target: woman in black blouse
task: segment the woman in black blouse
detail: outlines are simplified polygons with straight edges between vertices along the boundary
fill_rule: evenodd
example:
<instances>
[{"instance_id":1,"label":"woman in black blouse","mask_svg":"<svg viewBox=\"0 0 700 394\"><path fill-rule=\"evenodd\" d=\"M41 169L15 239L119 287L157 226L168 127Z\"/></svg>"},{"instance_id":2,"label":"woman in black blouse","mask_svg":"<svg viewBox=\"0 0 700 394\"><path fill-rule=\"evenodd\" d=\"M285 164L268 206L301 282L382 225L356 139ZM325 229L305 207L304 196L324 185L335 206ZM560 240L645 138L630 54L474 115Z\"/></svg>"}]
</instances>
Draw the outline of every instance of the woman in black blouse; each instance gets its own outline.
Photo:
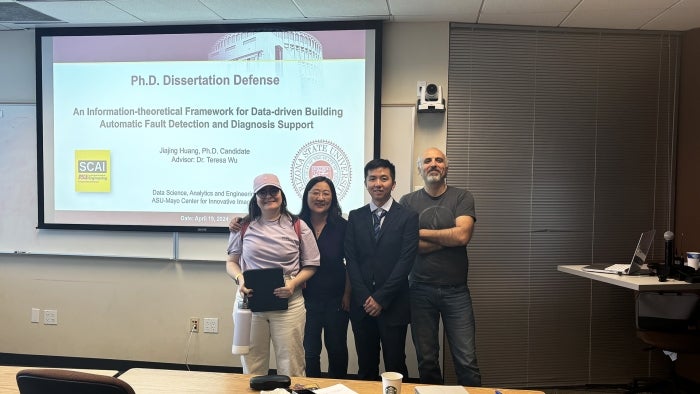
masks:
<instances>
[{"instance_id":1,"label":"woman in black blouse","mask_svg":"<svg viewBox=\"0 0 700 394\"><path fill-rule=\"evenodd\" d=\"M300 218L305 221L315 234L321 257L320 265L315 274L306 284L306 288L303 290L307 312L304 339L306 375L310 377L320 377L321 335L327 351L329 364L328 378L346 378L348 363L347 332L349 319L350 285L344 262L344 240L347 222L343 217L333 182L326 177L320 176L311 179L307 184L303 194Z\"/></svg>"}]
</instances>

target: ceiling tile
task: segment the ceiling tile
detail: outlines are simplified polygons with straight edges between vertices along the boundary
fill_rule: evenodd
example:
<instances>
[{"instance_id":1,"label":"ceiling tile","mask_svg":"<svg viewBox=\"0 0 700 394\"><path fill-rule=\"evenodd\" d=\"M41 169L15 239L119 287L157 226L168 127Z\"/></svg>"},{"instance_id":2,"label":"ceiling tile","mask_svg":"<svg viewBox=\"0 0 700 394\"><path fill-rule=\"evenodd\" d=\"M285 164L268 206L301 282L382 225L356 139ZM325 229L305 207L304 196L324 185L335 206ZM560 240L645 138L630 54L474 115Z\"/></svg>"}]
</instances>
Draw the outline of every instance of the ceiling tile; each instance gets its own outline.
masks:
<instances>
[{"instance_id":1,"label":"ceiling tile","mask_svg":"<svg viewBox=\"0 0 700 394\"><path fill-rule=\"evenodd\" d=\"M303 14L308 17L331 17L335 18L342 17L389 17L389 11L386 0L294 0Z\"/></svg>"},{"instance_id":2,"label":"ceiling tile","mask_svg":"<svg viewBox=\"0 0 700 394\"><path fill-rule=\"evenodd\" d=\"M582 0L520 0L516 1L510 0L484 0L483 7L481 8L482 14L489 14L500 13L513 15L522 13L533 14L545 14L554 13L569 12Z\"/></svg>"},{"instance_id":3,"label":"ceiling tile","mask_svg":"<svg viewBox=\"0 0 700 394\"><path fill-rule=\"evenodd\" d=\"M653 9L587 9L577 8L561 24L562 27L610 28L613 29L639 29L653 19L663 10Z\"/></svg>"},{"instance_id":4,"label":"ceiling tile","mask_svg":"<svg viewBox=\"0 0 700 394\"><path fill-rule=\"evenodd\" d=\"M449 21L450 22L457 22L473 24L477 23L476 19L477 15L471 15L462 14L456 15L444 16L438 19L431 15L403 15L393 16L389 17L388 21L393 22L422 22L429 23Z\"/></svg>"},{"instance_id":5,"label":"ceiling tile","mask_svg":"<svg viewBox=\"0 0 700 394\"><path fill-rule=\"evenodd\" d=\"M392 20L397 20L402 17L413 16L420 20L420 17L434 21L456 21L472 23L476 23L481 5L482 0L450 0L436 1L414 0L388 0L391 13L394 17Z\"/></svg>"},{"instance_id":6,"label":"ceiling tile","mask_svg":"<svg viewBox=\"0 0 700 394\"><path fill-rule=\"evenodd\" d=\"M700 26L700 0L686 0L678 3L672 7L666 10L650 21L641 28L651 30L674 30L683 31L692 29Z\"/></svg>"},{"instance_id":7,"label":"ceiling tile","mask_svg":"<svg viewBox=\"0 0 700 394\"><path fill-rule=\"evenodd\" d=\"M25 29L37 26L61 26L98 24L131 25L141 23L149 24L186 23L219 23L224 20L240 22L286 22L324 20L384 19L394 22L457 22L510 25L551 26L620 29L673 30L682 31L700 27L700 0L440 0L436 1L424 0L21 0L0 0L0 5L29 9L41 12L60 21L52 23L5 22L0 10L0 29Z\"/></svg>"},{"instance_id":8,"label":"ceiling tile","mask_svg":"<svg viewBox=\"0 0 700 394\"><path fill-rule=\"evenodd\" d=\"M648 10L653 10L660 11L668 8L679 2L679 0L581 0L580 4L576 7L576 10L586 11L591 10L619 11Z\"/></svg>"},{"instance_id":9,"label":"ceiling tile","mask_svg":"<svg viewBox=\"0 0 700 394\"><path fill-rule=\"evenodd\" d=\"M571 14L560 26L567 27L604 28L623 29L639 29L657 16L679 1L677 0L582 0L580 4L573 10Z\"/></svg>"},{"instance_id":10,"label":"ceiling tile","mask_svg":"<svg viewBox=\"0 0 700 394\"><path fill-rule=\"evenodd\" d=\"M229 20L269 19L299 19L304 17L292 0L267 0L263 1L255 0L253 2L250 0L201 0L202 3L224 19Z\"/></svg>"},{"instance_id":11,"label":"ceiling tile","mask_svg":"<svg viewBox=\"0 0 700 394\"><path fill-rule=\"evenodd\" d=\"M133 23L140 22L140 20L104 1L52 1L50 2L30 2L24 3L29 7L51 15L59 19L70 23L79 24L106 23Z\"/></svg>"},{"instance_id":12,"label":"ceiling tile","mask_svg":"<svg viewBox=\"0 0 700 394\"><path fill-rule=\"evenodd\" d=\"M492 24L519 25L536 26L543 26L556 27L567 17L568 11L563 12L521 13L482 13L479 19L479 23Z\"/></svg>"},{"instance_id":13,"label":"ceiling tile","mask_svg":"<svg viewBox=\"0 0 700 394\"><path fill-rule=\"evenodd\" d=\"M202 21L221 20L222 18L197 0L150 0L146 1L140 0L110 0L109 3L122 10L145 22L163 22Z\"/></svg>"},{"instance_id":14,"label":"ceiling tile","mask_svg":"<svg viewBox=\"0 0 700 394\"><path fill-rule=\"evenodd\" d=\"M55 22L60 21L56 18L45 14L37 10L30 8L18 3L4 2L0 2L0 22Z\"/></svg>"},{"instance_id":15,"label":"ceiling tile","mask_svg":"<svg viewBox=\"0 0 700 394\"><path fill-rule=\"evenodd\" d=\"M700 8L700 0L681 0L677 2L669 9L695 9Z\"/></svg>"}]
</instances>

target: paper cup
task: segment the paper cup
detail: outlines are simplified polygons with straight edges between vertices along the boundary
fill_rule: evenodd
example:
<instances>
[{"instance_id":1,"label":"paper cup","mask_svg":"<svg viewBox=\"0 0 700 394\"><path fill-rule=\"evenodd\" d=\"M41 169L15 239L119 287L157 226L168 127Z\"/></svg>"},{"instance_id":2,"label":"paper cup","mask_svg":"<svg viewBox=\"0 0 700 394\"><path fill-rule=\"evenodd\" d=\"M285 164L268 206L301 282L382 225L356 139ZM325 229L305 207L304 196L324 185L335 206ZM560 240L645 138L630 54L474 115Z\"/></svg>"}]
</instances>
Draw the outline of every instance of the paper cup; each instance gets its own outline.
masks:
<instances>
[{"instance_id":1,"label":"paper cup","mask_svg":"<svg viewBox=\"0 0 700 394\"><path fill-rule=\"evenodd\" d=\"M381 374L382 380L382 394L401 394L401 386L403 375L399 373L395 372L385 372Z\"/></svg>"},{"instance_id":2,"label":"paper cup","mask_svg":"<svg viewBox=\"0 0 700 394\"><path fill-rule=\"evenodd\" d=\"M700 252L687 252L687 265L697 270L699 270L698 269L700 265Z\"/></svg>"}]
</instances>

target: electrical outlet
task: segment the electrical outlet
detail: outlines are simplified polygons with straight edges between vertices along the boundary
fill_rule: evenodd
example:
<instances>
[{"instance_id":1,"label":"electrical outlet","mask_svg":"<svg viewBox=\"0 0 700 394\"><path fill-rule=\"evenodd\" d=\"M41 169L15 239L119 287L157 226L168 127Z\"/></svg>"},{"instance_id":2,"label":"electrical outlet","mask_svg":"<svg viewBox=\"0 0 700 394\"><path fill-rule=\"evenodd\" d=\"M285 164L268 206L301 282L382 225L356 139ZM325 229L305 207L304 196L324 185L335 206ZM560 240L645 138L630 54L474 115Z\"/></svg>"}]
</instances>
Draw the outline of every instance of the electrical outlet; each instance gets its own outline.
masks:
<instances>
[{"instance_id":1,"label":"electrical outlet","mask_svg":"<svg viewBox=\"0 0 700 394\"><path fill-rule=\"evenodd\" d=\"M218 318L203 318L203 324L202 328L204 333L218 333Z\"/></svg>"},{"instance_id":2,"label":"electrical outlet","mask_svg":"<svg viewBox=\"0 0 700 394\"><path fill-rule=\"evenodd\" d=\"M189 320L189 327L188 332L197 333L199 332L199 327L200 325L199 318L195 317L191 317Z\"/></svg>"},{"instance_id":3,"label":"electrical outlet","mask_svg":"<svg viewBox=\"0 0 700 394\"><path fill-rule=\"evenodd\" d=\"M57 325L58 323L57 310L44 310L44 324L47 325Z\"/></svg>"}]
</instances>

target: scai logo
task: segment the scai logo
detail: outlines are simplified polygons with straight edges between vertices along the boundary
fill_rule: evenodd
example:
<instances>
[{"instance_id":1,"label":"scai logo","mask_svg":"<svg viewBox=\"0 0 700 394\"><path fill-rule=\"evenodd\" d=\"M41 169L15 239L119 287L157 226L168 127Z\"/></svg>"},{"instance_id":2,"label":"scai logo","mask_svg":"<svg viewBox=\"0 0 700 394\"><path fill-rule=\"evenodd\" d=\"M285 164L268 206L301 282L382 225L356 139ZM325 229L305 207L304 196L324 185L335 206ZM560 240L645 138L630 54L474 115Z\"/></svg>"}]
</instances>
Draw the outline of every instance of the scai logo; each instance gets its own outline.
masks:
<instances>
[{"instance_id":1,"label":"scai logo","mask_svg":"<svg viewBox=\"0 0 700 394\"><path fill-rule=\"evenodd\" d=\"M97 173L102 173L106 172L107 168L107 161L101 160L82 160L78 162L78 172Z\"/></svg>"}]
</instances>

